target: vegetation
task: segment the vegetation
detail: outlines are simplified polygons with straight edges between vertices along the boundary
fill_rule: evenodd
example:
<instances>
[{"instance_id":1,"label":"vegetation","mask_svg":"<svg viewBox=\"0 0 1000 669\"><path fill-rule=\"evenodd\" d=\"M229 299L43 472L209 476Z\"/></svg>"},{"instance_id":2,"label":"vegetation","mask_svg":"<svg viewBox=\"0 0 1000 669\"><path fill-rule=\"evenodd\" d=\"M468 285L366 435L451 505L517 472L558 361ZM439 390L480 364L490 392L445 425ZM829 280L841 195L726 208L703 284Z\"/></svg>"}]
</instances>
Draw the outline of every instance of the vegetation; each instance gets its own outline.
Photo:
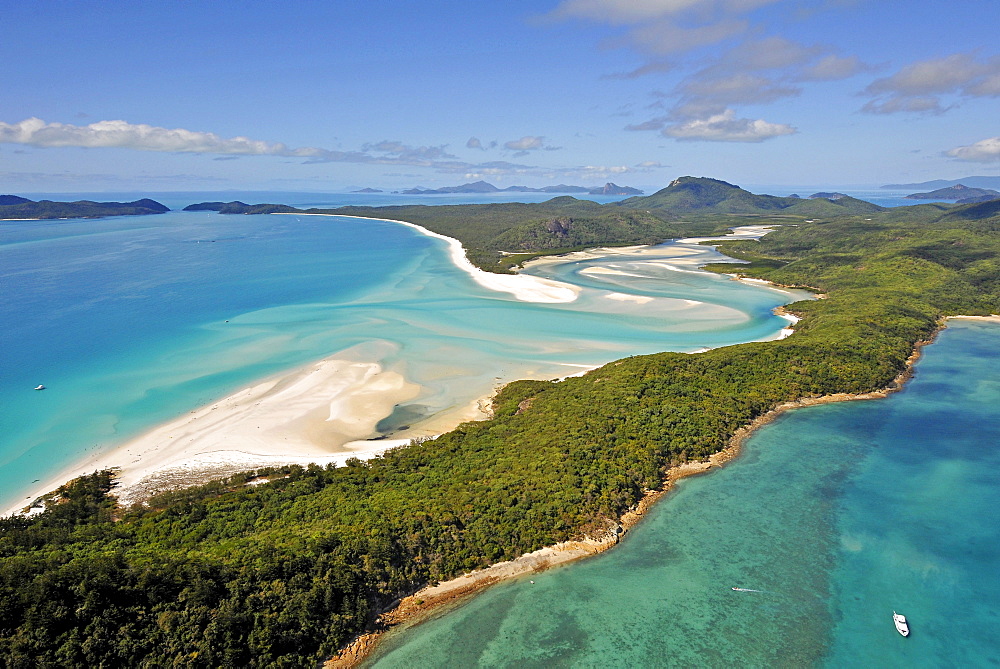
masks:
<instances>
[{"instance_id":1,"label":"vegetation","mask_svg":"<svg viewBox=\"0 0 1000 669\"><path fill-rule=\"evenodd\" d=\"M284 213L297 213L302 211L291 206L276 204L261 204L251 205L238 201L226 202L207 202L189 205L182 210L185 211L214 211L224 214L261 214Z\"/></svg>"},{"instance_id":2,"label":"vegetation","mask_svg":"<svg viewBox=\"0 0 1000 669\"><path fill-rule=\"evenodd\" d=\"M159 214L169 211L167 207L151 199L142 199L132 202L95 202L86 200L73 202L56 202L45 200L36 202L15 196L2 196L5 200L0 200L0 219L45 219L68 218L93 218L114 216Z\"/></svg>"},{"instance_id":3,"label":"vegetation","mask_svg":"<svg viewBox=\"0 0 1000 669\"><path fill-rule=\"evenodd\" d=\"M995 206L925 207L901 210L784 226L759 241L728 242L723 250L748 262L740 271L788 285L813 286L828 298L791 305L790 310L804 317L790 339L721 348L696 355L666 353L628 358L563 382L523 381L508 385L495 400L493 420L464 424L448 434L340 468L290 467L249 473L196 488L163 494L138 508L120 510L106 497L113 480L104 472L65 486L42 515L0 520L0 664L7 666L309 666L329 655L368 625L377 611L420 586L563 540L601 531L651 489L660 487L669 466L721 450L736 430L786 400L842 392L866 392L887 386L901 371L916 342L932 335L942 314L1000 312L1000 215ZM438 230L469 230L481 214L483 223L477 237L461 238L469 249L510 233L512 219L545 221L561 217L591 220L614 233L635 228L637 237L681 224L621 205L621 219L568 197L540 205L367 209L365 214L407 219ZM762 219L717 216L683 226L733 225ZM260 475L272 480L264 485L246 485Z\"/></svg>"}]
</instances>

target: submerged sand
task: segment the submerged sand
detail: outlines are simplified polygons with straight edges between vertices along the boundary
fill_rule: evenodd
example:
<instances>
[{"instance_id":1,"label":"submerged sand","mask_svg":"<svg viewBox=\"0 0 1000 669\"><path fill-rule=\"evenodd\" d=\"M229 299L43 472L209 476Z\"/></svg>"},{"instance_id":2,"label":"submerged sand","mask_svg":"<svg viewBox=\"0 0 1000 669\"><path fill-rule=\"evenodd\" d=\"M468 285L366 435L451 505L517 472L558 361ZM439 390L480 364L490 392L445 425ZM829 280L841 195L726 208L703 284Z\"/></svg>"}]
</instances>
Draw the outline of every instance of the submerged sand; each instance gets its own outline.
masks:
<instances>
[{"instance_id":1,"label":"submerged sand","mask_svg":"<svg viewBox=\"0 0 1000 669\"><path fill-rule=\"evenodd\" d=\"M437 414L386 440L376 429L379 422L392 414L394 407L417 398L423 389L396 371L352 355L350 349L298 369L256 383L158 427L114 449L76 464L37 486L34 492L4 514L23 512L32 501L76 477L106 469L118 470L116 493L123 505L141 501L160 491L191 485L255 468L293 464L342 465L349 457L368 459L410 441L447 432L463 422L488 418L491 388L470 388L469 401ZM527 275L496 275L477 269L468 261L460 242L404 221L391 221L421 230L426 234L447 241L452 260L484 287L512 294L517 300L558 304L577 300L581 288L563 282ZM588 250L554 260L540 259L534 262L562 262L579 257L626 256L632 259L654 253L648 246ZM678 247L670 263L681 270L695 271L703 253L694 244L715 239L691 239L692 248ZM609 292L610 301L643 303L649 298ZM761 225L733 229L739 236L758 236L768 230ZM572 374L582 374L592 368L586 365L569 365ZM792 330L784 329L773 337L787 336ZM517 378L534 376L521 371Z\"/></svg>"}]
</instances>

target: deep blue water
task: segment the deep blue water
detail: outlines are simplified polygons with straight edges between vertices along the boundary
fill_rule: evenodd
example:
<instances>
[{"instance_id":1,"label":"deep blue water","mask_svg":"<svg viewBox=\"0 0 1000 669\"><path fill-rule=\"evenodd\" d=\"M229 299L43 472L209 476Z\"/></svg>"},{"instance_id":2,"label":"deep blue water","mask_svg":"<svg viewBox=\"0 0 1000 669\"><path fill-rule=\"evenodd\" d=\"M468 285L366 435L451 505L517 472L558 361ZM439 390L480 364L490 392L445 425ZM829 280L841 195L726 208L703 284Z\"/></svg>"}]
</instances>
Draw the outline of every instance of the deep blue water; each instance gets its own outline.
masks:
<instances>
[{"instance_id":1,"label":"deep blue water","mask_svg":"<svg viewBox=\"0 0 1000 669\"><path fill-rule=\"evenodd\" d=\"M712 474L682 481L614 550L597 557L494 587L454 610L389 638L371 664L384 667L987 667L1000 665L1000 527L995 512L1000 500L1000 325L953 321L917 364L916 374L903 391L883 400L832 404L790 411L749 439L740 458ZM911 637L898 636L892 622L893 609L909 617ZM733 592L733 585L760 592Z\"/></svg>"}]
</instances>

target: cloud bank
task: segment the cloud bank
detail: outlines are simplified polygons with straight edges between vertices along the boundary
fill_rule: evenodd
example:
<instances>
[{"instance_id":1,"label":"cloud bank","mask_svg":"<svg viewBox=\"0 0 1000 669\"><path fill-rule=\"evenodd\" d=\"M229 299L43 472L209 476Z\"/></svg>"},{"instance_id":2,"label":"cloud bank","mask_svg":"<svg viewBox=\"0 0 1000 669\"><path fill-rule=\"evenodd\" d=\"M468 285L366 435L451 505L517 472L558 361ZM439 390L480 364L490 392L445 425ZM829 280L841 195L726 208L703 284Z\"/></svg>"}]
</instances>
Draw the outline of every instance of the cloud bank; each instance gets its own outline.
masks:
<instances>
[{"instance_id":1,"label":"cloud bank","mask_svg":"<svg viewBox=\"0 0 1000 669\"><path fill-rule=\"evenodd\" d=\"M970 145L957 147L945 152L948 156L964 161L975 162L989 162L1000 161L1000 136L980 140Z\"/></svg>"},{"instance_id":2,"label":"cloud bank","mask_svg":"<svg viewBox=\"0 0 1000 669\"><path fill-rule=\"evenodd\" d=\"M621 166L577 166L550 168L500 161L477 163L466 162L447 152L445 145L415 147L396 140L384 140L363 145L360 151L339 151L313 147L292 148L283 143L258 140L245 137L225 138L210 132L165 128L142 124L133 124L122 120L100 121L85 126L51 122L32 117L17 123L0 122L0 142L43 148L77 147L94 149L113 148L157 152L205 154L228 159L244 156L273 156L302 159L306 163L340 162L379 165L390 165L428 168L443 174L503 177L516 176L569 178L586 176L597 177L623 174L634 170ZM519 156L538 150L554 151L560 147L546 145L543 136L526 136L506 143L505 147ZM497 147L497 142L485 144L473 136L466 144L466 148L484 150Z\"/></svg>"},{"instance_id":3,"label":"cloud bank","mask_svg":"<svg viewBox=\"0 0 1000 669\"><path fill-rule=\"evenodd\" d=\"M944 104L942 96L952 96L962 98L1000 97L1000 56L981 61L974 53L956 53L945 57L915 62L905 66L890 76L877 79L866 88L863 94L872 98L861 110L865 112L876 114L889 114L901 112L943 113L951 107Z\"/></svg>"}]
</instances>

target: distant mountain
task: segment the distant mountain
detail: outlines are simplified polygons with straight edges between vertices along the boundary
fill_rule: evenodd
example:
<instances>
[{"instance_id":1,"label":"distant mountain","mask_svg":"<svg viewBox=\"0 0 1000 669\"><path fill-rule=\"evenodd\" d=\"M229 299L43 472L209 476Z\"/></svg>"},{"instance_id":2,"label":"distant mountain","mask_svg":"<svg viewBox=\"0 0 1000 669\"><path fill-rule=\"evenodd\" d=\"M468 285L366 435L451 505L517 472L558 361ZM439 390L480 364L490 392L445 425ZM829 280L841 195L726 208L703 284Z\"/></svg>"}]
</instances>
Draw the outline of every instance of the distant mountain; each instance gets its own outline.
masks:
<instances>
[{"instance_id":1,"label":"distant mountain","mask_svg":"<svg viewBox=\"0 0 1000 669\"><path fill-rule=\"evenodd\" d=\"M556 193L590 193L589 189L585 187L560 184L561 185L543 187L539 189L533 189L539 192Z\"/></svg>"},{"instance_id":2,"label":"distant mountain","mask_svg":"<svg viewBox=\"0 0 1000 669\"><path fill-rule=\"evenodd\" d=\"M574 186L562 184L537 188L522 186L512 186L502 189L484 181L480 181L456 186L433 189L418 187L401 191L400 194L418 195L469 193L475 194L509 192L554 193L578 193L620 195L640 195L642 191L628 187L621 187L611 183L607 183L604 187L592 189L580 186Z\"/></svg>"},{"instance_id":3,"label":"distant mountain","mask_svg":"<svg viewBox=\"0 0 1000 669\"><path fill-rule=\"evenodd\" d=\"M716 179L685 176L677 179L665 188L647 197L631 197L616 204L623 207L679 213L712 214L724 213L739 214L784 213L809 217L840 216L851 214L872 213L884 210L883 207L844 195L834 200L824 198L810 199L753 194L735 185Z\"/></svg>"},{"instance_id":4,"label":"distant mountain","mask_svg":"<svg viewBox=\"0 0 1000 669\"><path fill-rule=\"evenodd\" d=\"M0 206L21 204L30 203L32 202L32 200L18 196L12 195L0 195Z\"/></svg>"},{"instance_id":5,"label":"distant mountain","mask_svg":"<svg viewBox=\"0 0 1000 669\"><path fill-rule=\"evenodd\" d=\"M962 184L974 188L1000 188L1000 176L971 176L959 179L951 180L935 180L917 183L895 184L889 184L881 186L882 189L905 190L921 190L938 189Z\"/></svg>"},{"instance_id":6,"label":"distant mountain","mask_svg":"<svg viewBox=\"0 0 1000 669\"><path fill-rule=\"evenodd\" d=\"M184 211L214 211L224 214L256 214L289 213L301 212L302 210L287 205L275 204L261 204L249 205L239 201L227 202L206 202L189 205L182 210Z\"/></svg>"},{"instance_id":7,"label":"distant mountain","mask_svg":"<svg viewBox=\"0 0 1000 669\"><path fill-rule=\"evenodd\" d=\"M84 200L71 202L59 202L44 200L36 202L28 199L7 195L0 198L0 219L47 219L70 218L97 218L113 216L160 214L169 211L167 207L151 199L142 199L132 202L97 202Z\"/></svg>"},{"instance_id":8,"label":"distant mountain","mask_svg":"<svg viewBox=\"0 0 1000 669\"><path fill-rule=\"evenodd\" d=\"M420 195L427 194L479 193L491 193L500 192L500 189L484 181L464 184L459 186L445 187L434 189L427 189L418 187L401 191L402 194Z\"/></svg>"},{"instance_id":9,"label":"distant mountain","mask_svg":"<svg viewBox=\"0 0 1000 669\"><path fill-rule=\"evenodd\" d=\"M915 193L905 196L906 199L931 200L955 200L959 203L966 203L984 201L1000 198L1000 192L990 189L968 187L962 183L957 185L941 188L928 192Z\"/></svg>"},{"instance_id":10,"label":"distant mountain","mask_svg":"<svg viewBox=\"0 0 1000 669\"><path fill-rule=\"evenodd\" d=\"M372 193L383 193L384 191L377 189L367 187L359 190L351 191L353 193L363 193L367 194Z\"/></svg>"},{"instance_id":11,"label":"distant mountain","mask_svg":"<svg viewBox=\"0 0 1000 669\"><path fill-rule=\"evenodd\" d=\"M643 191L630 187L619 186L611 182L607 182L603 187L590 190L588 194L595 195L639 195L643 194Z\"/></svg>"}]
</instances>

